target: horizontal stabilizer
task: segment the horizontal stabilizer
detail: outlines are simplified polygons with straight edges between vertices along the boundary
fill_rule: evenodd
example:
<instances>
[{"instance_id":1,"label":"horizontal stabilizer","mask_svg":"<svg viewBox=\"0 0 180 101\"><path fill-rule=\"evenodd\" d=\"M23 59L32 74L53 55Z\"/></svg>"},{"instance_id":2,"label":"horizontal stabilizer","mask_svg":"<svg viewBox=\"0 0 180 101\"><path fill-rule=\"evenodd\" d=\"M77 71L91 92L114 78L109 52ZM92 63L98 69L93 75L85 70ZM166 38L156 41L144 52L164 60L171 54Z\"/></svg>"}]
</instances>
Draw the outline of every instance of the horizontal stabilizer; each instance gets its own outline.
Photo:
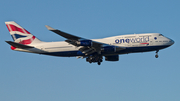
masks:
<instances>
[{"instance_id":1,"label":"horizontal stabilizer","mask_svg":"<svg viewBox=\"0 0 180 101\"><path fill-rule=\"evenodd\" d=\"M10 41L6 41L7 43L14 47L23 49L30 48L35 48L30 46L29 46L18 43Z\"/></svg>"}]
</instances>

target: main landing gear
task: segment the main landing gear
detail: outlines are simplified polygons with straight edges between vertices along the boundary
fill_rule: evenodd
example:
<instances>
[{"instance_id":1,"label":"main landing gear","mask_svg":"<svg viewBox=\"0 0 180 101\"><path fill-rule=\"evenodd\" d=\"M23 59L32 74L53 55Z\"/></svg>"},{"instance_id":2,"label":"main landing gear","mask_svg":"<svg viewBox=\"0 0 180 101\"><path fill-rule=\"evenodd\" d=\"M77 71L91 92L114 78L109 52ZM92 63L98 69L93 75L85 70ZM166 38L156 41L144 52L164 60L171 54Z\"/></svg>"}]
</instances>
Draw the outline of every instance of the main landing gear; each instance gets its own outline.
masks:
<instances>
[{"instance_id":1,"label":"main landing gear","mask_svg":"<svg viewBox=\"0 0 180 101\"><path fill-rule=\"evenodd\" d=\"M159 50L157 50L156 53L155 57L158 58L159 57L158 54Z\"/></svg>"},{"instance_id":2,"label":"main landing gear","mask_svg":"<svg viewBox=\"0 0 180 101\"><path fill-rule=\"evenodd\" d=\"M102 60L103 62L102 58L103 60L102 56L95 55L97 56L90 56L87 58L86 59L87 62L92 63L93 61L93 63L97 62L98 65L101 65Z\"/></svg>"}]
</instances>

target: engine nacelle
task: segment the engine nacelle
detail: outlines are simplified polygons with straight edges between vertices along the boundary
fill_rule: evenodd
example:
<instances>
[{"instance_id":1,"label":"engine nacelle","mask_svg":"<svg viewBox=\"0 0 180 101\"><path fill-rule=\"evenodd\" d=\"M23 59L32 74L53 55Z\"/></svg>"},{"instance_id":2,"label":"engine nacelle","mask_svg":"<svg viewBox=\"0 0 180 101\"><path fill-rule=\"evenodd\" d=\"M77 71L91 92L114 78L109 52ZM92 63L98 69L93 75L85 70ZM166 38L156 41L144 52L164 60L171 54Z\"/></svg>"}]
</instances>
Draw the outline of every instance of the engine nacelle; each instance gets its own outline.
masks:
<instances>
[{"instance_id":1,"label":"engine nacelle","mask_svg":"<svg viewBox=\"0 0 180 101\"><path fill-rule=\"evenodd\" d=\"M90 40L80 40L82 41L78 41L77 44L77 45L82 46L92 46L92 41Z\"/></svg>"},{"instance_id":2,"label":"engine nacelle","mask_svg":"<svg viewBox=\"0 0 180 101\"><path fill-rule=\"evenodd\" d=\"M115 55L111 56L105 56L105 60L108 61L119 61L119 55Z\"/></svg>"},{"instance_id":3,"label":"engine nacelle","mask_svg":"<svg viewBox=\"0 0 180 101\"><path fill-rule=\"evenodd\" d=\"M115 52L116 51L116 47L114 46L108 46L104 47L100 50L103 52Z\"/></svg>"}]
</instances>

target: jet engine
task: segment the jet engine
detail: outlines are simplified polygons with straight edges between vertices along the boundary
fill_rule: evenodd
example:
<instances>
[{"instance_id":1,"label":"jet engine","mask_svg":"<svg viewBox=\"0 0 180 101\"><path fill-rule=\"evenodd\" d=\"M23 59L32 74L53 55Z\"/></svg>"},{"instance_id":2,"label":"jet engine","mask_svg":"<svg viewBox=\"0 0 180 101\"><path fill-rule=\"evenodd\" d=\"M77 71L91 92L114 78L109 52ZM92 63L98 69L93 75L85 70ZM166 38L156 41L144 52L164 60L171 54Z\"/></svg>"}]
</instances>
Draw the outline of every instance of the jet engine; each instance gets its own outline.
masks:
<instances>
[{"instance_id":1,"label":"jet engine","mask_svg":"<svg viewBox=\"0 0 180 101\"><path fill-rule=\"evenodd\" d=\"M105 60L108 61L119 61L119 56L117 55L113 55L111 56L105 56Z\"/></svg>"},{"instance_id":2,"label":"jet engine","mask_svg":"<svg viewBox=\"0 0 180 101\"><path fill-rule=\"evenodd\" d=\"M116 47L114 46L107 46L105 47L104 47L101 49L103 53L104 52L115 52L116 51Z\"/></svg>"},{"instance_id":3,"label":"jet engine","mask_svg":"<svg viewBox=\"0 0 180 101\"><path fill-rule=\"evenodd\" d=\"M76 44L80 46L92 46L92 41L90 40L80 40L82 41L78 41Z\"/></svg>"}]
</instances>

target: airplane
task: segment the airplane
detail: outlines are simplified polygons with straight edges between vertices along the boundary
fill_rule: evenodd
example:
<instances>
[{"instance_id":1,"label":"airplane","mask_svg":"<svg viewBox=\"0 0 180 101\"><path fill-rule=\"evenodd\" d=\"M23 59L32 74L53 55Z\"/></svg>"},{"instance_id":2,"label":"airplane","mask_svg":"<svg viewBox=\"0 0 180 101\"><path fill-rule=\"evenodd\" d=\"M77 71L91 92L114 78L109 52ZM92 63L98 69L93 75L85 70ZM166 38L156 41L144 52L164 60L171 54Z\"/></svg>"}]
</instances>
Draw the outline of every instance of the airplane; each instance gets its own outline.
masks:
<instances>
[{"instance_id":1,"label":"airplane","mask_svg":"<svg viewBox=\"0 0 180 101\"><path fill-rule=\"evenodd\" d=\"M90 63L97 63L99 66L103 60L104 56L106 61L119 61L119 55L124 54L143 52L156 51L156 53L155 57L158 58L158 54L159 50L166 48L174 44L174 41L171 39L166 37L159 33L151 33L135 34L123 35L115 36L99 39L88 39L80 37L58 30L46 25L46 28L51 31L67 39L65 41L55 42L45 42L41 41L33 35L28 31L13 21L9 21L5 23L14 41L6 41L10 46L11 44L11 49L17 51L27 52L40 54L47 55L63 57L69 57L86 58L86 61Z\"/></svg>"}]
</instances>

